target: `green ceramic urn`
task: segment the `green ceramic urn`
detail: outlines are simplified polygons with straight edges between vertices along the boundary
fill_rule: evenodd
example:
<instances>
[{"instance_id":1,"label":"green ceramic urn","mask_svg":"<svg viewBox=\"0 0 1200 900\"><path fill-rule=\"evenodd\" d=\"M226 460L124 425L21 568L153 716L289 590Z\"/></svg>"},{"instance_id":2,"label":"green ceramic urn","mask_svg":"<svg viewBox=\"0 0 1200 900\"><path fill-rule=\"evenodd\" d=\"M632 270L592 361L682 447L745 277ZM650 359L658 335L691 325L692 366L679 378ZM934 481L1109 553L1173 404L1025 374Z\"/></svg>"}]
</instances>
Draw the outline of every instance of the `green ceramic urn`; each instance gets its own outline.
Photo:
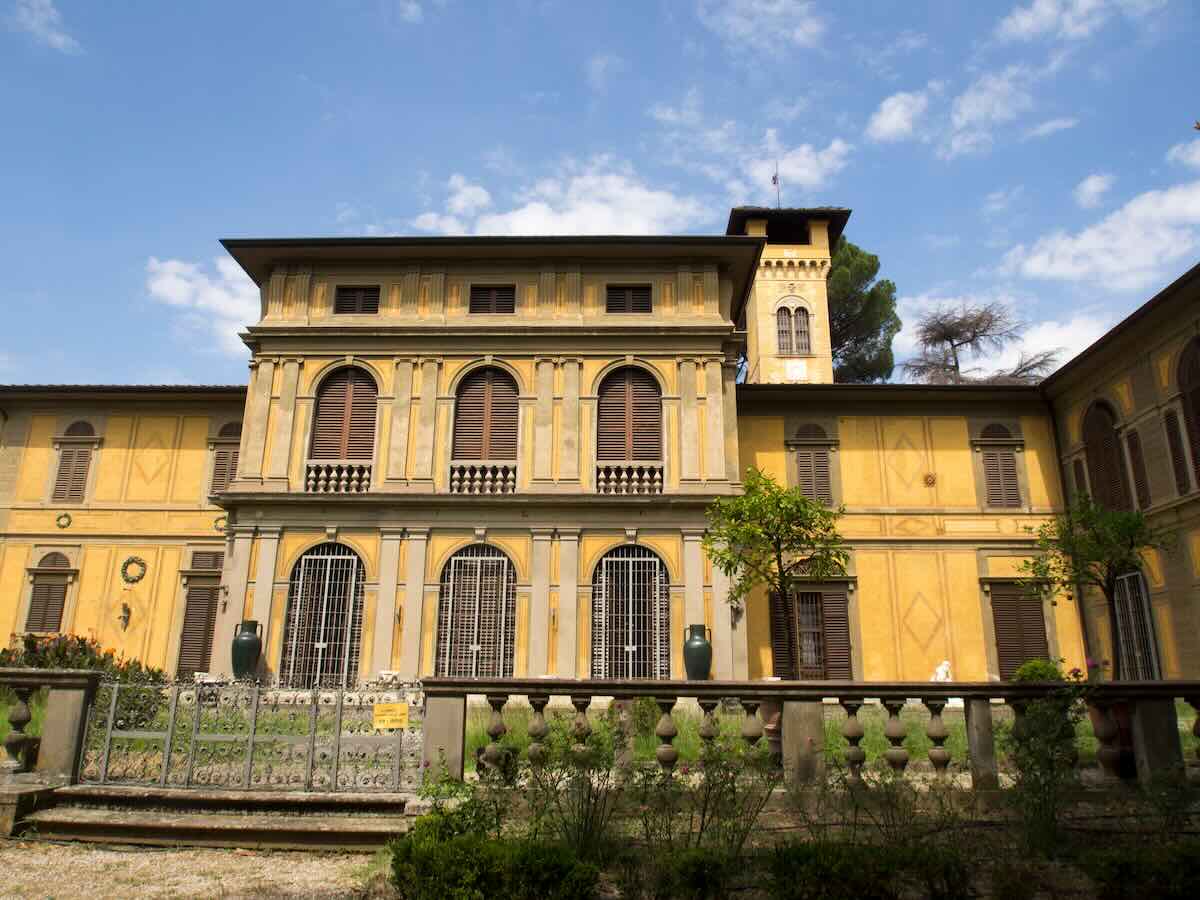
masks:
<instances>
[{"instance_id":1,"label":"green ceramic urn","mask_svg":"<svg viewBox=\"0 0 1200 900\"><path fill-rule=\"evenodd\" d=\"M262 648L261 627L256 620L245 620L238 625L232 642L232 665L234 677L238 679L247 679L255 675Z\"/></svg>"},{"instance_id":2,"label":"green ceramic urn","mask_svg":"<svg viewBox=\"0 0 1200 900\"><path fill-rule=\"evenodd\" d=\"M707 634L707 628L704 624L688 625L686 638L683 647L684 664L688 680L708 680L712 661L712 646Z\"/></svg>"}]
</instances>

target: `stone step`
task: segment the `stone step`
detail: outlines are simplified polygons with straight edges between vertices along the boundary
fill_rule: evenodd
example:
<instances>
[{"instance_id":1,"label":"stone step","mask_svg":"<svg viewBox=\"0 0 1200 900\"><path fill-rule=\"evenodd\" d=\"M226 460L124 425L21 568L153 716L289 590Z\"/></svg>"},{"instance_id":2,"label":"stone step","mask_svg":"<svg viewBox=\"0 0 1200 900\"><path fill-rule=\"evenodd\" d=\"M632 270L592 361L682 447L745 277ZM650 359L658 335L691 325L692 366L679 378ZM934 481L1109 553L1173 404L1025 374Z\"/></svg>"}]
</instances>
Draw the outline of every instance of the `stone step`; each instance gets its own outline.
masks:
<instances>
[{"instance_id":1,"label":"stone step","mask_svg":"<svg viewBox=\"0 0 1200 900\"><path fill-rule=\"evenodd\" d=\"M122 844L269 849L322 849L342 851L374 851L407 829L410 820L402 815L338 815L320 814L287 816L208 812L200 813L172 813L106 809L72 805L62 805L30 814L24 821L26 835L45 839Z\"/></svg>"},{"instance_id":2,"label":"stone step","mask_svg":"<svg viewBox=\"0 0 1200 900\"><path fill-rule=\"evenodd\" d=\"M58 806L99 807L114 809L153 809L177 812L237 812L285 815L341 814L346 815L403 815L416 799L412 794L388 793L348 793L160 788L156 787L78 784L59 788L54 792L54 801Z\"/></svg>"}]
</instances>

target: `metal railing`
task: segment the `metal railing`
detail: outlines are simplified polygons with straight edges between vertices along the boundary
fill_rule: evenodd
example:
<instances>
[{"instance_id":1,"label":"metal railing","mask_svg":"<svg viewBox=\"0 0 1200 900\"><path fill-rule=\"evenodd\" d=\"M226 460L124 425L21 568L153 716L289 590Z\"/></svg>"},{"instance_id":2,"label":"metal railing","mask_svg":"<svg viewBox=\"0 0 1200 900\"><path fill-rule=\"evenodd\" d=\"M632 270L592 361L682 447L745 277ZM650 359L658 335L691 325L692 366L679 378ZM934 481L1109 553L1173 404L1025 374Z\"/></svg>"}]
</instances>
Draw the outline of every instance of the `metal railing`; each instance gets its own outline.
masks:
<instances>
[{"instance_id":1,"label":"metal railing","mask_svg":"<svg viewBox=\"0 0 1200 900\"><path fill-rule=\"evenodd\" d=\"M307 493L359 493L366 492L371 488L372 474L372 463L352 460L321 460L307 462L304 488Z\"/></svg>"},{"instance_id":2,"label":"metal railing","mask_svg":"<svg viewBox=\"0 0 1200 900\"><path fill-rule=\"evenodd\" d=\"M492 710L488 734L493 738L485 752L498 752L497 744L507 730L502 713L509 698L524 697L534 713L528 729L538 747L547 730L543 714L552 697L565 697L576 711L575 733L589 733L586 711L595 698L626 700L648 697L656 702L662 715L656 730L661 744L655 756L664 767L672 767L679 756L673 745L677 730L671 716L680 699L695 700L703 715L699 736L708 741L717 733L713 716L718 709L740 708L745 714L739 733L752 745L765 736L778 760L798 760L808 739L824 742L824 725L818 719L817 733L808 733L788 708L794 704L822 704L832 699L846 712L840 731L846 740L845 763L851 780L860 778L867 754L860 744L866 733L858 714L867 703L878 703L886 712L884 760L897 772L904 773L911 757L904 745L907 730L899 715L908 704L918 704L928 711L925 733L930 742L929 762L937 776L945 776L951 757L945 746L949 733L942 714L952 700L964 705L969 770L975 787L994 788L999 784L992 713L995 700L1010 706L1018 724L1031 702L1059 694L1062 683L776 681L772 682L536 679L489 680L433 678L424 681L425 705L424 760L434 761L444 754L450 772L461 776L466 696L483 694ZM1123 750L1133 755L1139 780L1182 767L1183 759L1174 701L1181 698L1200 712L1200 681L1155 681L1088 684L1086 695L1100 745L1097 758L1108 778L1124 777ZM1123 748L1123 722L1132 731L1129 748ZM1200 716L1192 730L1200 739Z\"/></svg>"},{"instance_id":3,"label":"metal railing","mask_svg":"<svg viewBox=\"0 0 1200 900\"><path fill-rule=\"evenodd\" d=\"M596 490L598 494L621 495L653 495L663 493L664 465L660 462L619 461L615 462L598 463L596 467Z\"/></svg>"},{"instance_id":4,"label":"metal railing","mask_svg":"<svg viewBox=\"0 0 1200 900\"><path fill-rule=\"evenodd\" d=\"M517 461L451 460L450 467L449 489L451 493L489 495L515 493L517 483Z\"/></svg>"}]
</instances>

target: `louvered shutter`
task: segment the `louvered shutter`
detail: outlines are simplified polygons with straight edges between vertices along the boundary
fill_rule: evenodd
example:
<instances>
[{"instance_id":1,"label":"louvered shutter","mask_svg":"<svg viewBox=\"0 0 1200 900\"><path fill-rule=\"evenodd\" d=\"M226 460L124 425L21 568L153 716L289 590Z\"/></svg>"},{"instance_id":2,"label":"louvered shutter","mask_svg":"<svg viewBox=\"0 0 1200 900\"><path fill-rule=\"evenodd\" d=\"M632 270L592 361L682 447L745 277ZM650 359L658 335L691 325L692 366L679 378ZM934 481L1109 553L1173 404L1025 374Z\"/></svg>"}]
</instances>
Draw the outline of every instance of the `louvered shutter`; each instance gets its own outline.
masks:
<instances>
[{"instance_id":1,"label":"louvered shutter","mask_svg":"<svg viewBox=\"0 0 1200 900\"><path fill-rule=\"evenodd\" d=\"M770 596L770 626L773 667L772 672L773 676L793 681L799 677L795 649L798 645L793 607L794 603L773 592Z\"/></svg>"},{"instance_id":2,"label":"louvered shutter","mask_svg":"<svg viewBox=\"0 0 1200 900\"><path fill-rule=\"evenodd\" d=\"M87 483L88 473L92 451L90 447L64 447L60 452L59 464L53 492L53 502L78 503L83 501Z\"/></svg>"},{"instance_id":3,"label":"louvered shutter","mask_svg":"<svg viewBox=\"0 0 1200 900\"><path fill-rule=\"evenodd\" d=\"M60 632L68 585L67 575L37 574L34 579L31 591L30 605L25 626L26 632Z\"/></svg>"},{"instance_id":4,"label":"louvered shutter","mask_svg":"<svg viewBox=\"0 0 1200 900\"><path fill-rule=\"evenodd\" d=\"M1200 486L1200 339L1193 339L1181 358L1178 373L1178 379L1182 396L1182 403L1184 414L1184 422L1192 455L1193 474L1196 484Z\"/></svg>"},{"instance_id":5,"label":"louvered shutter","mask_svg":"<svg viewBox=\"0 0 1200 900\"><path fill-rule=\"evenodd\" d=\"M1021 502L1017 473L1015 452L1010 449L997 448L982 451L982 457L988 507L1019 507Z\"/></svg>"},{"instance_id":6,"label":"louvered shutter","mask_svg":"<svg viewBox=\"0 0 1200 900\"><path fill-rule=\"evenodd\" d=\"M373 379L359 368L349 367L337 370L323 382L317 395L312 434L310 459L341 459L360 460L373 458L374 446L377 390Z\"/></svg>"},{"instance_id":7,"label":"louvered shutter","mask_svg":"<svg viewBox=\"0 0 1200 900\"><path fill-rule=\"evenodd\" d=\"M515 309L515 285L472 285L470 289L469 302L469 312L473 314L504 313L513 313Z\"/></svg>"},{"instance_id":8,"label":"louvered shutter","mask_svg":"<svg viewBox=\"0 0 1200 900\"><path fill-rule=\"evenodd\" d=\"M489 369L489 391L483 460L515 460L517 456L519 410L517 386L507 373Z\"/></svg>"},{"instance_id":9,"label":"louvered shutter","mask_svg":"<svg viewBox=\"0 0 1200 900\"><path fill-rule=\"evenodd\" d=\"M1174 411L1167 411L1164 416L1164 423L1177 491L1180 496L1185 495L1190 489L1189 477L1188 472L1178 417Z\"/></svg>"},{"instance_id":10,"label":"louvered shutter","mask_svg":"<svg viewBox=\"0 0 1200 900\"><path fill-rule=\"evenodd\" d=\"M1049 659L1049 652L1042 601L1040 597L1027 593L1021 584L1013 583L993 583L990 589L999 673L1002 680L1010 680L1021 664L1032 659Z\"/></svg>"},{"instance_id":11,"label":"louvered shutter","mask_svg":"<svg viewBox=\"0 0 1200 900\"><path fill-rule=\"evenodd\" d=\"M829 505L833 503L830 467L830 453L827 447L802 448L796 451L798 482L801 492L805 497Z\"/></svg>"},{"instance_id":12,"label":"louvered shutter","mask_svg":"<svg viewBox=\"0 0 1200 900\"><path fill-rule=\"evenodd\" d=\"M604 461L625 460L656 461L662 459L662 412L659 388L653 377L639 368L627 367L611 374L602 382L599 392L597 408L597 459Z\"/></svg>"},{"instance_id":13,"label":"louvered shutter","mask_svg":"<svg viewBox=\"0 0 1200 900\"><path fill-rule=\"evenodd\" d=\"M606 313L651 313L651 285L608 285L606 292Z\"/></svg>"},{"instance_id":14,"label":"louvered shutter","mask_svg":"<svg viewBox=\"0 0 1200 900\"><path fill-rule=\"evenodd\" d=\"M803 308L798 308L795 312L794 318L795 340L795 352L801 354L807 354L811 352L809 321L809 312Z\"/></svg>"},{"instance_id":15,"label":"louvered shutter","mask_svg":"<svg viewBox=\"0 0 1200 900\"><path fill-rule=\"evenodd\" d=\"M777 325L778 353L783 354L791 354L793 350L792 315L790 310L786 308L781 308L776 312Z\"/></svg>"},{"instance_id":16,"label":"louvered shutter","mask_svg":"<svg viewBox=\"0 0 1200 900\"><path fill-rule=\"evenodd\" d=\"M192 569L206 569L219 570L223 567L224 557L224 551L194 551L192 557Z\"/></svg>"},{"instance_id":17,"label":"louvered shutter","mask_svg":"<svg viewBox=\"0 0 1200 900\"><path fill-rule=\"evenodd\" d=\"M1086 478L1084 463L1079 459L1073 460L1073 470L1076 493L1077 497L1089 494Z\"/></svg>"},{"instance_id":18,"label":"louvered shutter","mask_svg":"<svg viewBox=\"0 0 1200 900\"><path fill-rule=\"evenodd\" d=\"M380 299L380 285L371 286L337 286L335 293L334 314L373 314L378 312Z\"/></svg>"},{"instance_id":19,"label":"louvered shutter","mask_svg":"<svg viewBox=\"0 0 1200 900\"><path fill-rule=\"evenodd\" d=\"M217 611L219 584L215 581L192 579L187 588L185 612L181 635L177 671L177 678L190 678L197 672L206 672L210 669L211 655Z\"/></svg>"},{"instance_id":20,"label":"louvered shutter","mask_svg":"<svg viewBox=\"0 0 1200 900\"><path fill-rule=\"evenodd\" d=\"M1145 510L1151 504L1151 498L1140 438L1140 436L1136 430L1131 430L1126 434L1126 439L1135 492L1139 509Z\"/></svg>"},{"instance_id":21,"label":"louvered shutter","mask_svg":"<svg viewBox=\"0 0 1200 900\"><path fill-rule=\"evenodd\" d=\"M847 592L843 589L827 588L822 590L823 633L824 639L824 678L834 680L851 680L853 675Z\"/></svg>"},{"instance_id":22,"label":"louvered shutter","mask_svg":"<svg viewBox=\"0 0 1200 900\"><path fill-rule=\"evenodd\" d=\"M470 373L460 384L456 399L452 449L452 458L462 460L515 460L517 455L519 408L517 387L510 375L495 368L483 368Z\"/></svg>"},{"instance_id":23,"label":"louvered shutter","mask_svg":"<svg viewBox=\"0 0 1200 900\"><path fill-rule=\"evenodd\" d=\"M216 449L214 454L213 473L210 494L218 494L227 490L236 473L239 451L238 446L223 446Z\"/></svg>"},{"instance_id":24,"label":"louvered shutter","mask_svg":"<svg viewBox=\"0 0 1200 900\"><path fill-rule=\"evenodd\" d=\"M1088 476L1093 496L1100 505L1116 510L1129 510L1132 506L1127 473L1122 459L1115 426L1115 419L1106 407L1096 403L1089 411L1084 420L1083 430L1087 462Z\"/></svg>"}]
</instances>

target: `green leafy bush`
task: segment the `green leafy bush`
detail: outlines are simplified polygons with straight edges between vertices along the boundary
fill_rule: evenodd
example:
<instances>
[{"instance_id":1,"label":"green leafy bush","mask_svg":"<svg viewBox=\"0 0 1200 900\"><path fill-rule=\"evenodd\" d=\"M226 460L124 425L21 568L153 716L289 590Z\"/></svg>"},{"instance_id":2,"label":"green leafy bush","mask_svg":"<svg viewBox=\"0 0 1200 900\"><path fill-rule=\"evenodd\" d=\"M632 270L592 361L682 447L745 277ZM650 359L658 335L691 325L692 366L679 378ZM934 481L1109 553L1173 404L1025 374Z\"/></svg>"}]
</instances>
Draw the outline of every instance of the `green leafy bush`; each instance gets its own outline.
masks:
<instances>
[{"instance_id":1,"label":"green leafy bush","mask_svg":"<svg viewBox=\"0 0 1200 900\"><path fill-rule=\"evenodd\" d=\"M79 635L62 634L53 636L24 635L15 638L11 647L0 650L0 667L20 667L44 669L84 669L102 672L106 679L138 684L151 684L164 683L167 679L165 671L145 665L139 660L118 655L114 649L103 649L97 640Z\"/></svg>"},{"instance_id":2,"label":"green leafy bush","mask_svg":"<svg viewBox=\"0 0 1200 900\"><path fill-rule=\"evenodd\" d=\"M1030 659L1019 666L1013 674L1012 681L1017 682L1063 682L1065 678L1060 665L1056 662L1046 659Z\"/></svg>"},{"instance_id":3,"label":"green leafy bush","mask_svg":"<svg viewBox=\"0 0 1200 900\"><path fill-rule=\"evenodd\" d=\"M1181 900L1196 896L1193 872L1196 858L1200 858L1200 840L1191 838L1174 842L1157 844L1150 846L1109 846L1092 850L1082 855L1078 861L1080 867L1095 883L1099 900L1139 900L1151 897L1161 900Z\"/></svg>"},{"instance_id":4,"label":"green leafy bush","mask_svg":"<svg viewBox=\"0 0 1200 900\"><path fill-rule=\"evenodd\" d=\"M771 897L783 900L896 900L903 897L918 896L934 900L967 900L976 896L971 884L971 870L966 859L954 848L928 843L889 847L871 844L832 840L781 844L774 849L768 860L768 884Z\"/></svg>"},{"instance_id":5,"label":"green leafy bush","mask_svg":"<svg viewBox=\"0 0 1200 900\"><path fill-rule=\"evenodd\" d=\"M618 883L622 900L716 900L730 896L738 868L733 858L723 849L708 847L687 847L656 851L629 851L620 856Z\"/></svg>"}]
</instances>

